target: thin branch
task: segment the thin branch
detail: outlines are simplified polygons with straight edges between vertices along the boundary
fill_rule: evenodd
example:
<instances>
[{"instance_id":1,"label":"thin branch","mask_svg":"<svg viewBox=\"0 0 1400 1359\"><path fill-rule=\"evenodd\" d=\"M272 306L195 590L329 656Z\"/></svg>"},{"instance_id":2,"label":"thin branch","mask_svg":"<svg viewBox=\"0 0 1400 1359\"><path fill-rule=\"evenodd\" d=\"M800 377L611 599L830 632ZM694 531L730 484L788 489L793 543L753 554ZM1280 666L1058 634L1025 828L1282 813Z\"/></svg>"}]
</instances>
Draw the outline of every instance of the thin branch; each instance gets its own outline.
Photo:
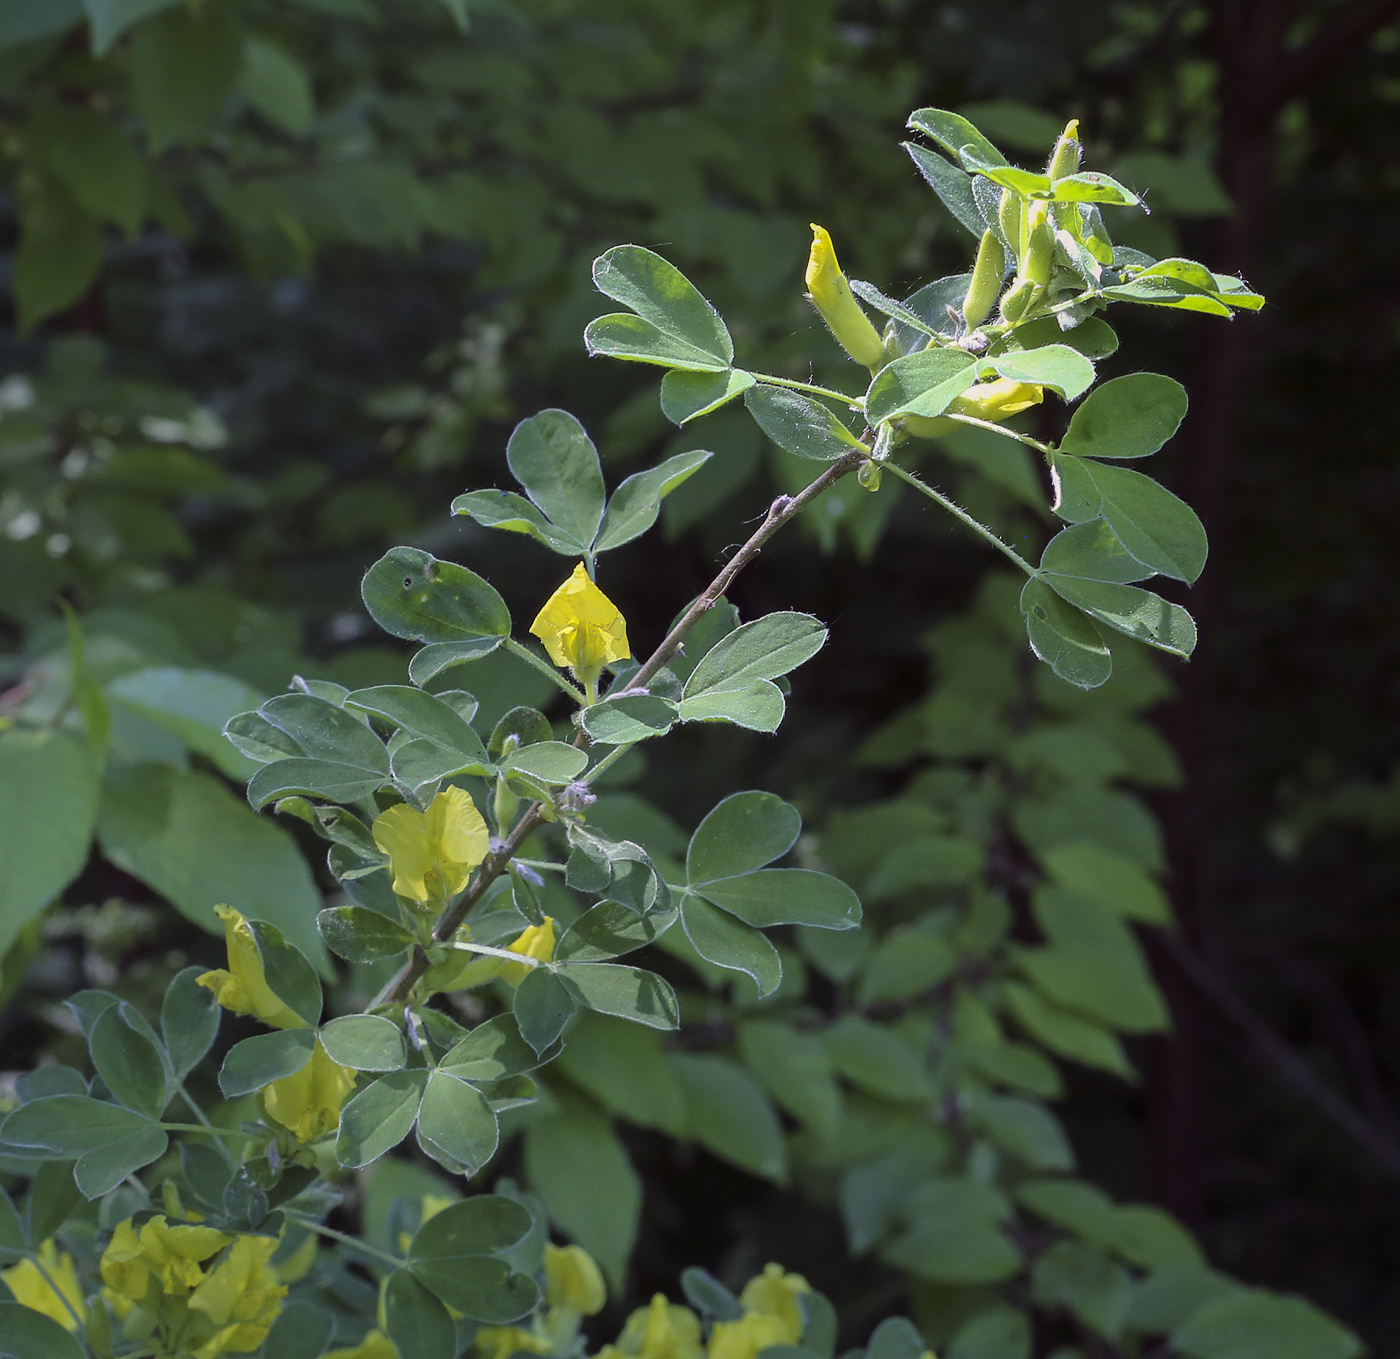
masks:
<instances>
[{"instance_id":1,"label":"thin branch","mask_svg":"<svg viewBox=\"0 0 1400 1359\"><path fill-rule=\"evenodd\" d=\"M1035 576L1037 570L992 531L975 519L959 505L895 463L882 463L882 468L893 473L939 505L1004 555L1029 576Z\"/></svg>"},{"instance_id":2,"label":"thin branch","mask_svg":"<svg viewBox=\"0 0 1400 1359\"><path fill-rule=\"evenodd\" d=\"M1400 1145L1381 1132L1325 1081L1297 1053L1265 1024L1225 981L1176 935L1164 930L1157 935L1162 946L1201 993L1255 1045L1281 1083L1292 1088L1391 1175L1400 1178Z\"/></svg>"},{"instance_id":3,"label":"thin branch","mask_svg":"<svg viewBox=\"0 0 1400 1359\"><path fill-rule=\"evenodd\" d=\"M794 497L781 496L774 500L760 527L739 549L706 589L692 604L645 663L614 696L644 688L676 651L687 634L706 613L723 597L737 576L760 552L769 539L786 523L837 481L856 469L864 459L860 453L853 451L836 462Z\"/></svg>"},{"instance_id":4,"label":"thin branch","mask_svg":"<svg viewBox=\"0 0 1400 1359\"><path fill-rule=\"evenodd\" d=\"M862 409L863 397L852 397L842 392L817 385L767 374L753 373L754 377L764 384L779 386L818 396L840 401L851 409Z\"/></svg>"}]
</instances>

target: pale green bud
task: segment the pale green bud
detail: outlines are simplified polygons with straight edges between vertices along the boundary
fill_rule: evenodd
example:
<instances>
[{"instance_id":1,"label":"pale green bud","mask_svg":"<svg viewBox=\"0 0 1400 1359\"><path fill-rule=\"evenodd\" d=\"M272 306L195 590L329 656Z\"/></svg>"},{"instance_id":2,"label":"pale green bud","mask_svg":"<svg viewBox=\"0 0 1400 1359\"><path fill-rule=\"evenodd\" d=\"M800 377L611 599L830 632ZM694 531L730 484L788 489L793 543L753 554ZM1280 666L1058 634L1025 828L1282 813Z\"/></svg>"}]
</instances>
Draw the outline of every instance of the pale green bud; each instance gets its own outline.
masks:
<instances>
[{"instance_id":1,"label":"pale green bud","mask_svg":"<svg viewBox=\"0 0 1400 1359\"><path fill-rule=\"evenodd\" d=\"M988 228L982 235L969 287L963 305L964 319L969 330L976 329L990 313L1001 289L1002 275L1005 265L1004 253L995 233Z\"/></svg>"}]
</instances>

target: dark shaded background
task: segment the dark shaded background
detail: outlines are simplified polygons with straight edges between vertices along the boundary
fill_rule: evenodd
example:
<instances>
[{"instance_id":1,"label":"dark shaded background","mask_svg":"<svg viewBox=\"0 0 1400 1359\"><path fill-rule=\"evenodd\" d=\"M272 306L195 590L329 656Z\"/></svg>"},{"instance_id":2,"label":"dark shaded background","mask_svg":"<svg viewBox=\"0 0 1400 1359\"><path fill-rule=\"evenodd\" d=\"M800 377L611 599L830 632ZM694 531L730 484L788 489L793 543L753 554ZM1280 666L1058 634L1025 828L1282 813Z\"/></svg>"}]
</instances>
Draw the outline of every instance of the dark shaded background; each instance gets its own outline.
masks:
<instances>
[{"instance_id":1,"label":"dark shaded background","mask_svg":"<svg viewBox=\"0 0 1400 1359\"><path fill-rule=\"evenodd\" d=\"M46 331L102 336L121 370L191 389L230 425L232 466L267 492L257 512L210 505L188 520L200 555L182 571L231 582L291 618L313 656L373 675L390 659L361 646L369 630L354 608L359 574L388 542L406 539L469 558L477 542L441 510L463 486L495 484L512 419L552 403L576 411L620 469L666 448L648 373L585 361L577 335L590 310L585 265L596 247L631 238L684 260L742 337L777 359L824 343L796 299L809 215L832 225L851 270L889 290L962 266L961 245L897 148L906 109L1008 99L1083 120L1091 159L1149 147L1209 156L1234 207L1227 217L1155 217L1151 229L1178 233L1182 253L1248 278L1270 305L1235 322L1145 312L1118 323L1131 365L1175 374L1192 392L1192 416L1163 461L1164 480L1199 510L1212 538L1211 564L1190 598L1204 641L1160 719L1186 766L1185 790L1159 799L1171 841L1171 894L1186 937L1211 970L1203 985L1162 945L1156 960L1177 1028L1146 1051L1141 1089L1082 1075L1064 1111L1086 1165L1112 1192L1162 1201L1202 1233L1214 1261L1245 1280L1306 1293L1359 1329L1383 1355L1400 1335L1400 1069L1397 744L1394 402L1400 194L1400 4L1214 0L1206 4L927 3L721 4L710 18L614 5L603 21L564 3L481 7L471 39L512 66L469 136L463 161L489 185L535 179L555 210L479 241L428 236L413 254L329 243L311 275L247 272L226 232L204 222L186 241L156 230L118 248L95 292ZM831 619L837 643L813 665L779 753L759 740L707 738L686 754L687 782L655 778L656 797L684 822L754 778L818 810L880 791L876 775L843 778L853 747L892 710L924 691L926 625L967 601L987 564L979 550L946 533L931 548L920 510L903 503L874 553L863 558L844 541L822 558L797 534L775 544L735 596L746 614L781 604ZM740 1225L708 1217L713 1196L750 1201L743 1232L791 1264L827 1245L792 1199L731 1184L737 1173L638 1134L632 1151L662 1188L649 1203L638 1260L641 1292L729 1249ZM638 111L727 109L730 166L685 182L693 121L660 156L609 149L609 185L572 171L571 147L511 140L512 100L545 114L562 140L580 107L619 127ZM712 574L716 554L773 493L754 450L755 476L733 488L732 528L686 528L616 558L635 634L649 635ZM433 392L470 373L441 457L423 448L426 419L365 395L422 382ZM757 224L729 269L709 218L684 235L686 195L751 209ZM526 545L507 544L499 583L513 607L550 589L554 566ZM100 868L77 889L90 900L140 891ZM43 337L8 344L7 369L36 364ZM42 958L30 986L62 994L67 974ZM18 1052L43 1040L37 1025L19 1018L6 1037ZM567 46L593 43L592 62L569 64ZM454 352L466 317L472 350ZM778 162L766 179L745 162Z\"/></svg>"}]
</instances>

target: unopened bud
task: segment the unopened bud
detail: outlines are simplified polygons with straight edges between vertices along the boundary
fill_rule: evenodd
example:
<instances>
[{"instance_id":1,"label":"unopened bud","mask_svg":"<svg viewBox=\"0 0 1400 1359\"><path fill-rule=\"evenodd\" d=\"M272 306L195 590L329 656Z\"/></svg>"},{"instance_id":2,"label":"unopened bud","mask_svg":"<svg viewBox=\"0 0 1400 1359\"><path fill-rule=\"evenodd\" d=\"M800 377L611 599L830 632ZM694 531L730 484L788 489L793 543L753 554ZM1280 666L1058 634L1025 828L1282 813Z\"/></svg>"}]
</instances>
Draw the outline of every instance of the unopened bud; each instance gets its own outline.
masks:
<instances>
[{"instance_id":1,"label":"unopened bud","mask_svg":"<svg viewBox=\"0 0 1400 1359\"><path fill-rule=\"evenodd\" d=\"M1022 319L1028 310L1038 290L1038 285L1032 280L1019 276L1002 298L1000 308L1000 316L1006 323L1014 324Z\"/></svg>"},{"instance_id":2,"label":"unopened bud","mask_svg":"<svg viewBox=\"0 0 1400 1359\"><path fill-rule=\"evenodd\" d=\"M1078 119L1072 119L1066 126L1055 146L1047 166L1047 175L1053 182L1077 172L1082 154L1082 146L1078 139Z\"/></svg>"},{"instance_id":3,"label":"unopened bud","mask_svg":"<svg viewBox=\"0 0 1400 1359\"><path fill-rule=\"evenodd\" d=\"M963 318L969 330L975 330L991 312L1001 288L1005 262L1004 253L995 233L988 228L982 235L970 283L963 306Z\"/></svg>"},{"instance_id":4,"label":"unopened bud","mask_svg":"<svg viewBox=\"0 0 1400 1359\"><path fill-rule=\"evenodd\" d=\"M872 492L879 490L881 484L882 468L880 464L870 460L862 462L857 472L858 483L865 489Z\"/></svg>"},{"instance_id":5,"label":"unopened bud","mask_svg":"<svg viewBox=\"0 0 1400 1359\"><path fill-rule=\"evenodd\" d=\"M884 357L884 345L878 332L858 304L840 267L829 233L818 224L811 224L813 236L805 278L809 297L836 340L854 360L873 369L878 369Z\"/></svg>"},{"instance_id":6,"label":"unopened bud","mask_svg":"<svg viewBox=\"0 0 1400 1359\"><path fill-rule=\"evenodd\" d=\"M1027 216L1026 244L1020 263L1019 275L1040 287L1049 282L1053 267L1055 242L1053 225L1048 210L1048 204L1041 199L1031 203Z\"/></svg>"},{"instance_id":7,"label":"unopened bud","mask_svg":"<svg viewBox=\"0 0 1400 1359\"><path fill-rule=\"evenodd\" d=\"M1024 247L1025 213L1025 202L1021 195L1012 189L1006 188L1002 193L998 206L998 224L1005 240L1014 257L1019 260Z\"/></svg>"}]
</instances>

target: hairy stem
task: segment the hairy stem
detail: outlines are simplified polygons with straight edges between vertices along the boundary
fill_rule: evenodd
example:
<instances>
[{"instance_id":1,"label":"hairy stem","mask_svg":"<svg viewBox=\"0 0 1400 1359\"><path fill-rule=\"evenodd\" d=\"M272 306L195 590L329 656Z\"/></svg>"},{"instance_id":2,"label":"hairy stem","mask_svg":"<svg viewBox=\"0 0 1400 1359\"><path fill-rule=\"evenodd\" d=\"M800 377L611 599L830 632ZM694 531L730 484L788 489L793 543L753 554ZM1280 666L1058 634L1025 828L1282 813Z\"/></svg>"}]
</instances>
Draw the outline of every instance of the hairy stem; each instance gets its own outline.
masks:
<instances>
[{"instance_id":1,"label":"hairy stem","mask_svg":"<svg viewBox=\"0 0 1400 1359\"><path fill-rule=\"evenodd\" d=\"M779 386L839 401L853 409L862 409L863 399L817 385L766 374L753 374L765 384Z\"/></svg>"},{"instance_id":2,"label":"hairy stem","mask_svg":"<svg viewBox=\"0 0 1400 1359\"><path fill-rule=\"evenodd\" d=\"M896 464L889 462L882 465L884 469L893 473L938 504L1004 555L1029 576L1036 576L1036 569L991 530L976 520L959 505L922 481L914 475Z\"/></svg>"},{"instance_id":3,"label":"hairy stem","mask_svg":"<svg viewBox=\"0 0 1400 1359\"><path fill-rule=\"evenodd\" d=\"M307 1229L385 1262L397 1269L404 1263L403 1258L392 1254L370 1244L362 1239L354 1237L297 1213L283 1210L287 1219Z\"/></svg>"},{"instance_id":4,"label":"hairy stem","mask_svg":"<svg viewBox=\"0 0 1400 1359\"><path fill-rule=\"evenodd\" d=\"M514 638L506 637L504 647L513 654L533 667L566 693L577 703L581 705L585 703L585 695L565 678L557 669L534 653L531 649L518 642Z\"/></svg>"},{"instance_id":5,"label":"hairy stem","mask_svg":"<svg viewBox=\"0 0 1400 1359\"><path fill-rule=\"evenodd\" d=\"M723 596L741 571L757 556L770 538L788 521L836 482L856 469L863 459L861 454L854 451L830 465L821 475L795 496L781 496L774 500L758 530L743 544L706 589L691 605L650 657L618 693L624 693L645 687L676 651L690 630Z\"/></svg>"}]
</instances>

